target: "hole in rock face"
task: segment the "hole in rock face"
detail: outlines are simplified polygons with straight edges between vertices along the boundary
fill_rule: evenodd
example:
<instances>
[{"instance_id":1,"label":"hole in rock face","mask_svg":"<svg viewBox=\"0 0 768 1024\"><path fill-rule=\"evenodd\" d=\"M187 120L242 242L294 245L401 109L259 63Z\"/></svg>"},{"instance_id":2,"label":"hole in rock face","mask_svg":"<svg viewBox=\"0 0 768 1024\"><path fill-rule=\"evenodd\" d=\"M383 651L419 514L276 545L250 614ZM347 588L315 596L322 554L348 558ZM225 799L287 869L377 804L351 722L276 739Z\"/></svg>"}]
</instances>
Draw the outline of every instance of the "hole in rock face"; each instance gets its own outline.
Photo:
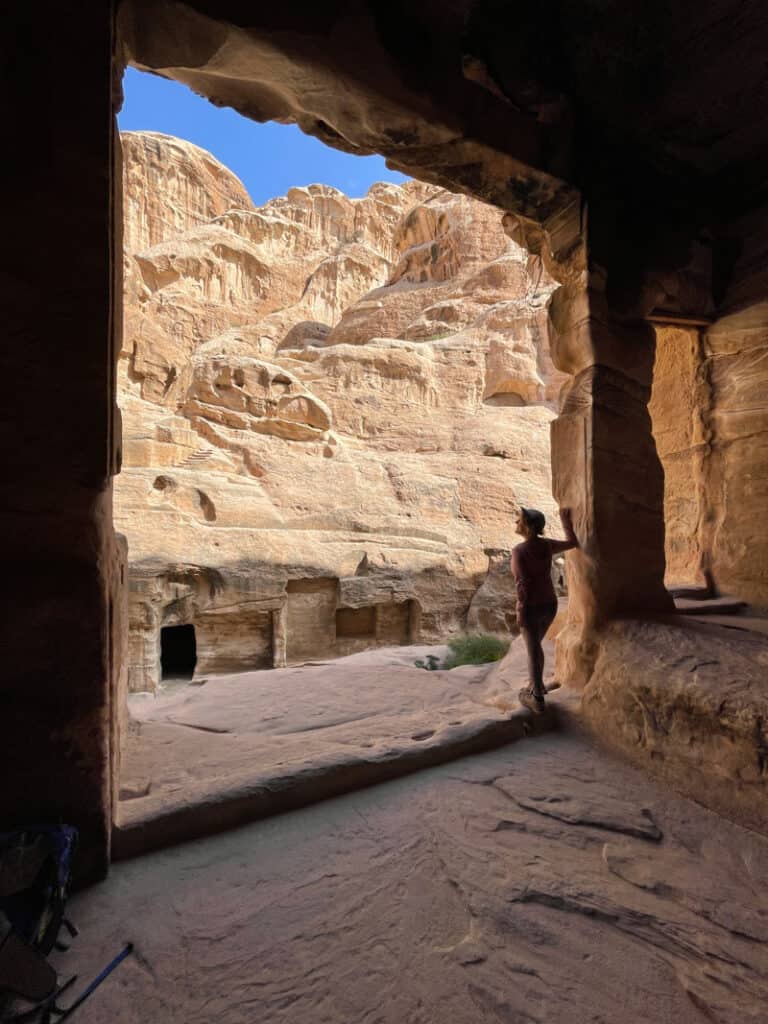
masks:
<instances>
[{"instance_id":1,"label":"hole in rock face","mask_svg":"<svg viewBox=\"0 0 768 1024\"><path fill-rule=\"evenodd\" d=\"M204 491L198 489L196 491L200 507L203 513L205 520L211 522L216 520L216 511L214 503Z\"/></svg>"},{"instance_id":2,"label":"hole in rock face","mask_svg":"<svg viewBox=\"0 0 768 1024\"><path fill-rule=\"evenodd\" d=\"M195 630L193 624L164 627L161 630L161 679L192 679L197 658Z\"/></svg>"}]
</instances>

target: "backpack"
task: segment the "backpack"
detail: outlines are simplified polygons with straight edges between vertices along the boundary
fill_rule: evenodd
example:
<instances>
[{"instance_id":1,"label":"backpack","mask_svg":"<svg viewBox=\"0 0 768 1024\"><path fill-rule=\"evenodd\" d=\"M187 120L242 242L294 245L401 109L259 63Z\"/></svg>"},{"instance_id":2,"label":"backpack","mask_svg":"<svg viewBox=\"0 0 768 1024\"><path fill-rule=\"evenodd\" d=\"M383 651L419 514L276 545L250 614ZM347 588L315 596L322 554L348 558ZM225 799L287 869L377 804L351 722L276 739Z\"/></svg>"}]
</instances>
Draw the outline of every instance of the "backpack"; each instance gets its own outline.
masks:
<instances>
[{"instance_id":1,"label":"backpack","mask_svg":"<svg viewBox=\"0 0 768 1024\"><path fill-rule=\"evenodd\" d=\"M77 842L77 830L68 826L35 825L0 834L0 1020L30 1020L40 1013L43 1019L50 1016L49 1008L56 995L56 973L44 960L53 948L66 948L58 938L63 925L72 937L77 932L65 916L73 858ZM36 1004L32 1009L14 1017L6 1014L16 995Z\"/></svg>"}]
</instances>

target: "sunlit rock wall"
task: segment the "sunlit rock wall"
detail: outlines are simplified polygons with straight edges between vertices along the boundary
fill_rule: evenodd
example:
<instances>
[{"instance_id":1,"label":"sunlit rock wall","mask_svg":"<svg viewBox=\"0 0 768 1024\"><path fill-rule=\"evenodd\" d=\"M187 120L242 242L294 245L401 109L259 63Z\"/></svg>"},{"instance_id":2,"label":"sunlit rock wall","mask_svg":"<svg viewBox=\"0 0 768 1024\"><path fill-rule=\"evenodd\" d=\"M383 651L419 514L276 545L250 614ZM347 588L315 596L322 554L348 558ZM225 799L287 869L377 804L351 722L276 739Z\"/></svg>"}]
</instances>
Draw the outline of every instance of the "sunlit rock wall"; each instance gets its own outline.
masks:
<instances>
[{"instance_id":1,"label":"sunlit rock wall","mask_svg":"<svg viewBox=\"0 0 768 1024\"><path fill-rule=\"evenodd\" d=\"M551 517L549 429L561 380L548 355L546 309L553 286L539 263L505 236L497 210L419 182L374 185L364 198L354 200L325 185L297 188L255 210L237 179L209 155L181 140L129 132L122 138L126 156L127 229L125 327L119 374L126 451L116 497L116 523L128 537L131 574L131 687L152 688L158 682L161 626L192 622L198 638L198 671L229 671L355 651L376 644L442 639L466 626L469 608L488 571L488 549L504 552L515 543L512 518L516 503L538 506ZM515 598L508 588L495 622L511 622ZM163 203L162 167L168 167L169 204ZM140 186L143 164L152 190Z\"/></svg>"},{"instance_id":2,"label":"sunlit rock wall","mask_svg":"<svg viewBox=\"0 0 768 1024\"><path fill-rule=\"evenodd\" d=\"M720 319L707 330L668 328L657 331L657 352L651 410L656 440L665 473L665 501L667 576L669 581L703 583L705 570L711 572L717 588L761 607L768 607L768 537L763 524L768 501L768 473L765 462L768 434L768 305L758 304Z\"/></svg>"}]
</instances>

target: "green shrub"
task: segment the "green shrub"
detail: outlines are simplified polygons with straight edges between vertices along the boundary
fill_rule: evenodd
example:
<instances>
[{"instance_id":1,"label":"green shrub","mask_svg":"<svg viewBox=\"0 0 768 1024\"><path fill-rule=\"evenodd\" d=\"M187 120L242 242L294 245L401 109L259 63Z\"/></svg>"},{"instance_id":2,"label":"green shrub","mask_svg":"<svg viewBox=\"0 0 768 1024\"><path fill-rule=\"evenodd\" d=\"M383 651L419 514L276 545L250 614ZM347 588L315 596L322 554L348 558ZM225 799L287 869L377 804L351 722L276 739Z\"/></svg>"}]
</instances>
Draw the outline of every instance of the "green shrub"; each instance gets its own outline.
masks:
<instances>
[{"instance_id":1,"label":"green shrub","mask_svg":"<svg viewBox=\"0 0 768 1024\"><path fill-rule=\"evenodd\" d=\"M443 669L450 669L462 665L477 665L490 663L500 660L508 650L509 641L491 634L467 634L453 639L448 642L450 652L443 665Z\"/></svg>"}]
</instances>

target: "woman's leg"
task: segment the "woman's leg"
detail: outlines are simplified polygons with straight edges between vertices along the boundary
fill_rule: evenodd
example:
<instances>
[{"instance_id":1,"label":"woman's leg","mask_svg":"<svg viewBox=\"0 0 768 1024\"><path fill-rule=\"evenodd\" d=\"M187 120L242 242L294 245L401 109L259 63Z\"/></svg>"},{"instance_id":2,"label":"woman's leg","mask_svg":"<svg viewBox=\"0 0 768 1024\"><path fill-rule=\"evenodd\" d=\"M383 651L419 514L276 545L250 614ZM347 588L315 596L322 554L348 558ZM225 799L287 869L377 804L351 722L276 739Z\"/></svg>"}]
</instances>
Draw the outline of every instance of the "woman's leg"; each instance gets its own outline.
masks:
<instances>
[{"instance_id":1,"label":"woman's leg","mask_svg":"<svg viewBox=\"0 0 768 1024\"><path fill-rule=\"evenodd\" d=\"M545 660L543 648L543 641L549 628L554 620L557 610L557 605L542 608L536 619L536 681L534 692L543 698L545 694L545 689L543 680Z\"/></svg>"},{"instance_id":2,"label":"woman's leg","mask_svg":"<svg viewBox=\"0 0 768 1024\"><path fill-rule=\"evenodd\" d=\"M539 638L538 615L529 613L521 627L521 635L526 647L529 685L520 690L518 696L522 705L533 711L540 711L544 705L543 687L539 684L543 663L543 655Z\"/></svg>"},{"instance_id":3,"label":"woman's leg","mask_svg":"<svg viewBox=\"0 0 768 1024\"><path fill-rule=\"evenodd\" d=\"M519 698L522 704L532 710L542 710L544 706L545 694L543 679L544 663L543 640L556 614L557 605L534 609L529 612L521 628L521 632L526 648L528 663L529 686L519 691Z\"/></svg>"},{"instance_id":4,"label":"woman's leg","mask_svg":"<svg viewBox=\"0 0 768 1024\"><path fill-rule=\"evenodd\" d=\"M534 621L528 620L521 628L521 635L525 644L527 654L529 687L532 693L536 693L536 684L538 660L537 648L541 648L537 640L537 633Z\"/></svg>"},{"instance_id":5,"label":"woman's leg","mask_svg":"<svg viewBox=\"0 0 768 1024\"><path fill-rule=\"evenodd\" d=\"M537 628L535 638L535 654L534 677L532 683L533 691L536 696L543 698L545 694L543 681L544 661L544 654L542 644L543 632Z\"/></svg>"}]
</instances>

